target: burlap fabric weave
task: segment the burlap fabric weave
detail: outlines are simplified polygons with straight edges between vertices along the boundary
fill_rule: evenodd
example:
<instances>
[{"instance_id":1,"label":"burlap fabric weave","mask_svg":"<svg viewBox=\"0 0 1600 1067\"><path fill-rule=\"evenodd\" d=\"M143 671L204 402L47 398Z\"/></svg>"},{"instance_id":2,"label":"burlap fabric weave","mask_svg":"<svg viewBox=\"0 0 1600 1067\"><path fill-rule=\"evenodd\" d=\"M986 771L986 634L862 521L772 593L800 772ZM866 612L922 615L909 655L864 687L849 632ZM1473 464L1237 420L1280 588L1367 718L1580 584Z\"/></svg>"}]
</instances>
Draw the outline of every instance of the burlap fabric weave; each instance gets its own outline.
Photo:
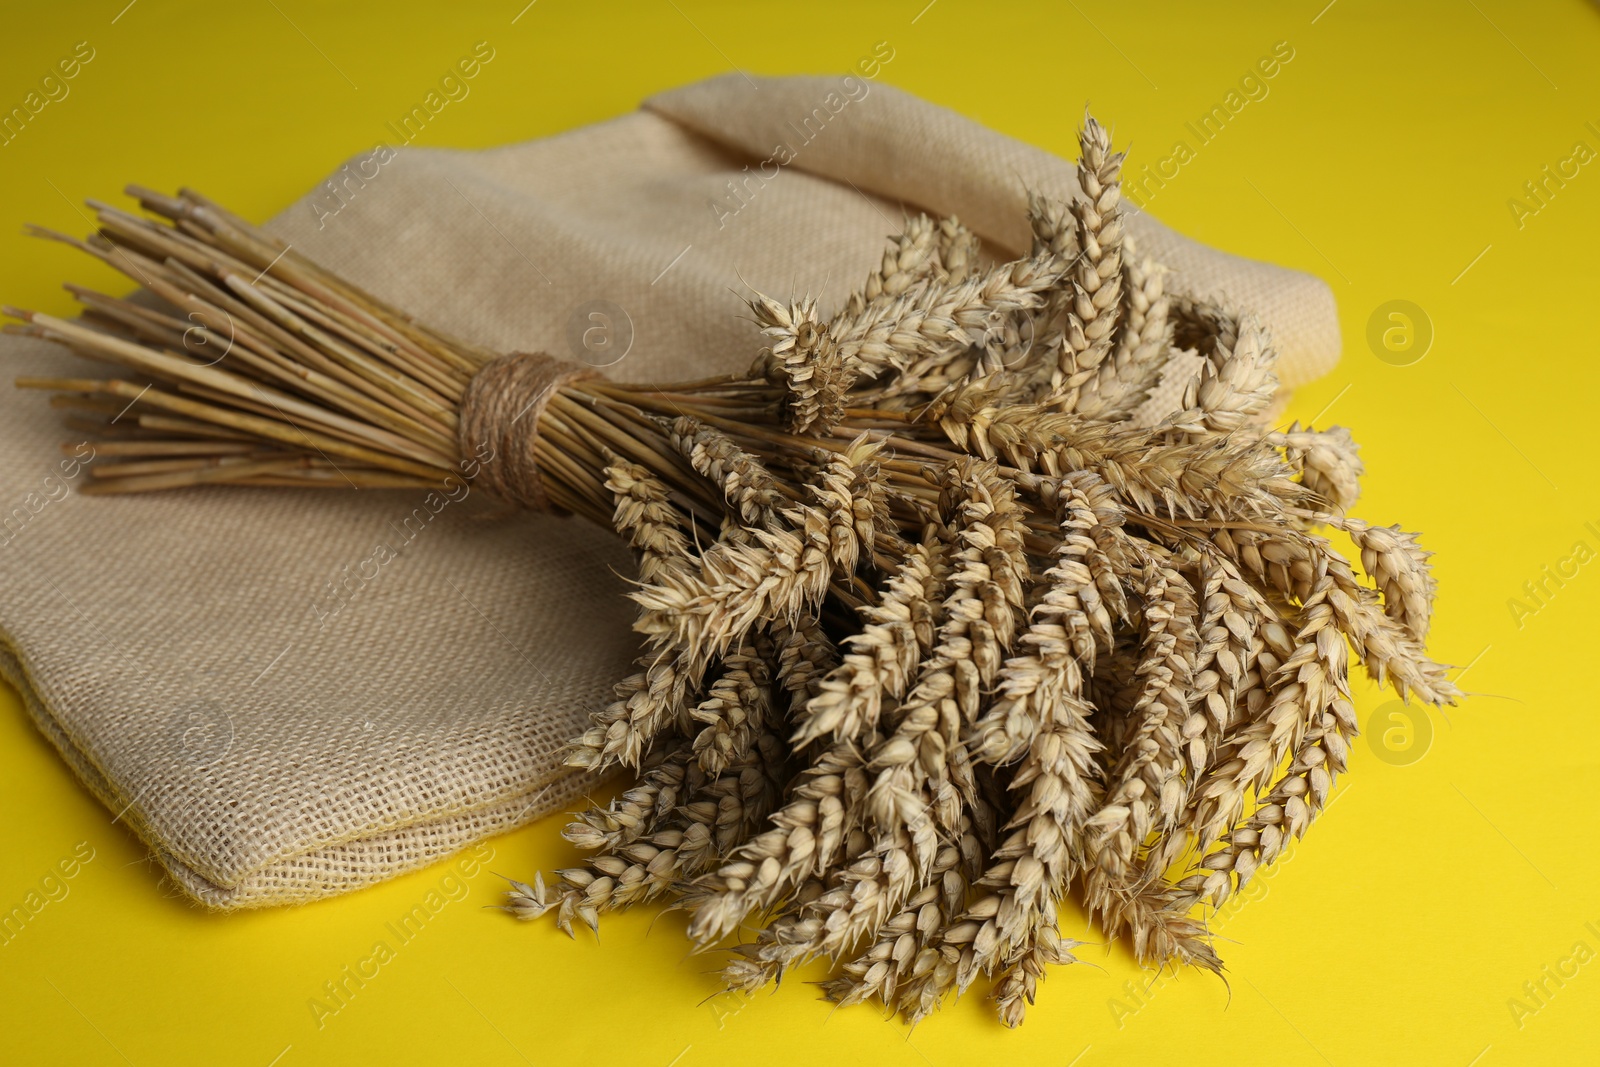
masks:
<instances>
[{"instance_id":1,"label":"burlap fabric weave","mask_svg":"<svg viewBox=\"0 0 1600 1067\"><path fill-rule=\"evenodd\" d=\"M90 789L142 838L185 894L220 909L305 901L377 882L574 803L594 782L560 767L557 754L636 653L624 581L632 562L612 535L569 517L513 512L476 493L215 489L108 499L75 494L94 463L39 394L0 390L0 672L18 688L32 717ZM958 215L1000 255L1026 247L1025 186L1066 196L1075 188L1071 164L879 83L831 78L758 79L728 75L652 97L637 113L544 140L475 152L415 149L359 158L269 224L299 251L435 325L500 351L544 351L597 363L620 380L669 379L748 366L760 342L737 302L742 283L776 294L819 292L831 307L878 262L884 236L915 210ZM1140 247L1174 269L1171 289L1220 297L1258 312L1283 348L1282 376L1289 386L1327 371L1340 349L1333 299L1319 280L1195 245L1141 213L1127 222ZM17 374L81 374L83 364L42 342L5 337L5 366Z\"/></svg>"}]
</instances>

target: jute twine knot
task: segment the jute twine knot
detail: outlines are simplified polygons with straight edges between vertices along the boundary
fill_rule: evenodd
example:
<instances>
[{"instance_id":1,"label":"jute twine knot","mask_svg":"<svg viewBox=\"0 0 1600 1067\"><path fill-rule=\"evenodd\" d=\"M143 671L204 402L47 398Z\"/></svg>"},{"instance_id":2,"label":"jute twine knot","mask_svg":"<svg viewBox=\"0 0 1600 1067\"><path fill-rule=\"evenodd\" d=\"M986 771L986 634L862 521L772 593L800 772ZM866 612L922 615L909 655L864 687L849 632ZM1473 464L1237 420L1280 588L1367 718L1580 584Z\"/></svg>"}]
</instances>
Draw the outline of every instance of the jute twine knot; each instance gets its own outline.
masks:
<instances>
[{"instance_id":1,"label":"jute twine knot","mask_svg":"<svg viewBox=\"0 0 1600 1067\"><path fill-rule=\"evenodd\" d=\"M551 510L535 457L541 416L556 391L568 382L601 376L591 367L539 353L511 353L485 364L468 383L459 408L458 440L462 456L481 460L473 483L493 496L535 510Z\"/></svg>"}]
</instances>

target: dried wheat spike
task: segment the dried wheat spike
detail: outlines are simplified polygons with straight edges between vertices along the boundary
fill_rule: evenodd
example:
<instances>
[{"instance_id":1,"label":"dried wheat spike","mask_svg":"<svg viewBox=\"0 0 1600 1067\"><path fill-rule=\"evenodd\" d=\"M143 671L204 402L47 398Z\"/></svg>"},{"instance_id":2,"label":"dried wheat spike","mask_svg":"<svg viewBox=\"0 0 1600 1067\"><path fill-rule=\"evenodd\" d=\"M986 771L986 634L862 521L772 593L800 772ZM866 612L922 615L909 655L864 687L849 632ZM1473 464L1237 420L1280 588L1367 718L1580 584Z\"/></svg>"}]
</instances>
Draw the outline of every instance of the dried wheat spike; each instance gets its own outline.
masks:
<instances>
[{"instance_id":1,"label":"dried wheat spike","mask_svg":"<svg viewBox=\"0 0 1600 1067\"><path fill-rule=\"evenodd\" d=\"M1303 427L1296 421L1283 433L1268 433L1265 438L1272 446L1283 449L1286 461L1299 472L1301 484L1333 512L1344 513L1354 506L1359 497L1359 480L1364 471L1357 445L1347 429L1335 426L1321 432Z\"/></svg>"},{"instance_id":2,"label":"dried wheat spike","mask_svg":"<svg viewBox=\"0 0 1600 1067\"><path fill-rule=\"evenodd\" d=\"M1070 208L1077 225L1077 242L1081 251L1071 276L1072 296L1063 346L1059 350L1057 373L1051 383L1050 405L1066 411L1076 410L1084 389L1094 380L1113 343L1113 331L1119 312L1122 272L1122 233L1119 177L1124 154L1111 152L1108 132L1091 117L1087 117L1079 135L1081 155L1077 170L1082 197L1073 201Z\"/></svg>"},{"instance_id":3,"label":"dried wheat spike","mask_svg":"<svg viewBox=\"0 0 1600 1067\"><path fill-rule=\"evenodd\" d=\"M754 944L737 947L735 957L722 972L729 988L750 992L781 977L785 970L824 955L836 957L866 936L876 934L907 900L920 882L911 854L909 836L902 828L880 833L863 855L829 873L821 893L798 907L794 913L770 921ZM934 867L924 877L932 879Z\"/></svg>"},{"instance_id":4,"label":"dried wheat spike","mask_svg":"<svg viewBox=\"0 0 1600 1067\"><path fill-rule=\"evenodd\" d=\"M1031 612L1031 623L1020 640L1021 652L1006 661L1000 673L996 698L982 718L971 729L963 742L974 758L990 764L1009 763L1028 751L1037 733L1068 705L1076 713L1082 702L1084 675L1093 673L1097 649L1111 649L1113 619L1101 595L1101 576L1110 572L1109 560L1090 534L1101 521L1087 496L1080 489L1061 494L1062 534L1055 565L1040 576L1046 590ZM1080 741L1090 756L1102 746L1090 733Z\"/></svg>"},{"instance_id":5,"label":"dried wheat spike","mask_svg":"<svg viewBox=\"0 0 1600 1067\"><path fill-rule=\"evenodd\" d=\"M818 695L822 681L839 665L839 653L816 616L803 615L792 622L779 622L772 628L771 635L776 651L777 682L787 699L787 708L791 721L801 721L807 704Z\"/></svg>"},{"instance_id":6,"label":"dried wheat spike","mask_svg":"<svg viewBox=\"0 0 1600 1067\"><path fill-rule=\"evenodd\" d=\"M1403 626L1419 643L1425 641L1429 630L1437 585L1427 561L1433 554L1421 548L1416 534L1402 531L1398 525L1387 527L1370 525L1359 520L1340 517L1327 517L1328 525L1347 531L1360 551L1363 568L1373 579L1382 595L1385 612Z\"/></svg>"},{"instance_id":7,"label":"dried wheat spike","mask_svg":"<svg viewBox=\"0 0 1600 1067\"><path fill-rule=\"evenodd\" d=\"M889 738L871 754L873 766L879 770L868 802L876 824L883 828L903 828L911 833L918 870L926 870L936 851L938 827L954 828L963 803L974 795L961 741L962 729L976 720L984 689L992 684L1015 635L1015 613L1023 604L1023 584L1027 579L1022 513L1010 484L998 477L994 464L967 460L945 473L945 509L955 536L948 582L934 648L920 667L916 684L897 710Z\"/></svg>"},{"instance_id":8,"label":"dried wheat spike","mask_svg":"<svg viewBox=\"0 0 1600 1067\"><path fill-rule=\"evenodd\" d=\"M971 816L966 815L952 842L941 847L922 887L904 903L900 910L879 926L873 942L858 957L842 966L840 976L822 986L828 998L845 1005L876 998L886 1004L895 1004L898 989L915 975L918 961L931 951L938 936L965 908L970 884L982 868L983 856L980 839Z\"/></svg>"},{"instance_id":9,"label":"dried wheat spike","mask_svg":"<svg viewBox=\"0 0 1600 1067\"><path fill-rule=\"evenodd\" d=\"M940 270L940 246L938 226L927 214L921 214L907 221L902 233L890 238L879 269L871 274L862 288L851 293L846 304L847 313L852 316L860 316L869 304L898 296L918 282Z\"/></svg>"},{"instance_id":10,"label":"dried wheat spike","mask_svg":"<svg viewBox=\"0 0 1600 1067\"><path fill-rule=\"evenodd\" d=\"M1247 316L1223 332L1210 335L1203 343L1202 355L1204 359L1199 375L1190 385L1185 396L1186 409L1168 417L1165 426L1200 437L1231 433L1245 427L1269 406L1277 391L1278 381L1272 369L1278 355L1254 316Z\"/></svg>"},{"instance_id":11,"label":"dried wheat spike","mask_svg":"<svg viewBox=\"0 0 1600 1067\"><path fill-rule=\"evenodd\" d=\"M1131 239L1125 237L1122 289L1123 302L1111 358L1102 361L1093 383L1085 389L1075 408L1084 417L1110 422L1125 419L1144 403L1167 367L1172 341L1172 325L1168 316L1169 299L1164 290L1165 269L1148 257L1135 261Z\"/></svg>"},{"instance_id":12,"label":"dried wheat spike","mask_svg":"<svg viewBox=\"0 0 1600 1067\"><path fill-rule=\"evenodd\" d=\"M783 512L791 530L748 530L738 541L720 540L701 555L695 568L674 569L628 594L642 609L635 628L661 650L682 650L693 669L702 670L709 657L723 653L760 620L793 620L816 610L826 594L832 577L830 517L814 507L798 505Z\"/></svg>"},{"instance_id":13,"label":"dried wheat spike","mask_svg":"<svg viewBox=\"0 0 1600 1067\"><path fill-rule=\"evenodd\" d=\"M1027 1008L1034 1003L1038 983L1044 976L1048 967L1065 965L1077 962L1071 951L1081 943L1061 937L1056 925L1056 917L1052 908L1036 917L1023 946L1007 961L992 994L998 1016L1004 1025L1014 1029L1022 1024Z\"/></svg>"},{"instance_id":14,"label":"dried wheat spike","mask_svg":"<svg viewBox=\"0 0 1600 1067\"><path fill-rule=\"evenodd\" d=\"M697 761L704 774L715 776L732 763L744 757L761 734L770 727L773 716L769 648L763 651L759 645L770 645L770 641L762 640L731 652L722 658L721 676L708 687L706 698L689 714L691 718L702 726L691 744Z\"/></svg>"},{"instance_id":15,"label":"dried wheat spike","mask_svg":"<svg viewBox=\"0 0 1600 1067\"><path fill-rule=\"evenodd\" d=\"M754 455L741 448L726 434L693 418L681 416L667 424L668 439L696 472L720 488L729 507L742 525L767 529L784 527L778 511L789 502L779 482ZM650 575L640 574L641 579L648 581Z\"/></svg>"},{"instance_id":16,"label":"dried wheat spike","mask_svg":"<svg viewBox=\"0 0 1600 1067\"><path fill-rule=\"evenodd\" d=\"M789 428L796 433L825 432L842 420L845 398L857 375L843 355L827 324L820 322L813 298L787 306L759 293L748 303L770 345L762 352L757 364L769 379L785 384Z\"/></svg>"},{"instance_id":17,"label":"dried wheat spike","mask_svg":"<svg viewBox=\"0 0 1600 1067\"><path fill-rule=\"evenodd\" d=\"M850 826L846 814L859 806L867 784L859 751L852 744L839 742L820 754L790 790L788 803L771 816L771 828L749 839L722 866L700 878L686 891L682 901L691 911L690 937L701 946L712 944L734 930L750 913L774 906L811 876L825 872L844 845Z\"/></svg>"},{"instance_id":18,"label":"dried wheat spike","mask_svg":"<svg viewBox=\"0 0 1600 1067\"><path fill-rule=\"evenodd\" d=\"M858 739L877 729L886 699L897 702L909 692L911 681L922 658L931 651L934 637L933 604L942 598L947 569L942 543L926 542L911 548L877 605L865 605L859 610L864 624L860 632L847 639L848 651L839 665L817 684L816 692L803 710L791 742L799 748L826 734L841 740Z\"/></svg>"},{"instance_id":19,"label":"dried wheat spike","mask_svg":"<svg viewBox=\"0 0 1600 1067\"><path fill-rule=\"evenodd\" d=\"M572 937L574 917L596 931L601 912L654 899L719 861L735 841L742 840L764 819L777 795L783 764L783 746L775 734L767 733L718 775L709 776L692 769L686 783L693 792L688 803L674 808L654 832L592 856L585 866L557 871L558 885L548 888L540 877L531 885L513 881L508 906L517 917L532 920L555 908L558 927Z\"/></svg>"},{"instance_id":20,"label":"dried wheat spike","mask_svg":"<svg viewBox=\"0 0 1600 1067\"><path fill-rule=\"evenodd\" d=\"M616 700L592 716L593 725L569 745L565 755L566 766L603 770L617 763L635 767L653 739L669 727L687 719L691 701L702 683L706 663L688 664L677 656L648 652L638 662L641 669L615 685Z\"/></svg>"},{"instance_id":21,"label":"dried wheat spike","mask_svg":"<svg viewBox=\"0 0 1600 1067\"><path fill-rule=\"evenodd\" d=\"M659 746L642 765L639 779L632 787L603 807L595 806L582 813L564 828L562 836L580 849L613 851L653 831L663 818L676 808L684 794L689 765L693 762L693 749L691 740L684 739L674 746Z\"/></svg>"},{"instance_id":22,"label":"dried wheat spike","mask_svg":"<svg viewBox=\"0 0 1600 1067\"><path fill-rule=\"evenodd\" d=\"M927 281L890 302L870 305L860 317L843 313L832 321L827 332L835 340L840 357L865 380L895 375L895 380L875 391L891 397L924 390L925 378L967 353L975 339L981 339L997 318L1041 307L1047 292L1059 284L1067 269L1065 262L1051 253L979 271L961 281Z\"/></svg>"},{"instance_id":23,"label":"dried wheat spike","mask_svg":"<svg viewBox=\"0 0 1600 1067\"><path fill-rule=\"evenodd\" d=\"M618 532L628 537L630 545L639 553L639 578L649 581L667 567L678 565L689 558L689 542L682 525L682 516L670 502L668 487L642 466L628 461L607 450L604 454L607 461L605 487L615 498L614 525Z\"/></svg>"}]
</instances>

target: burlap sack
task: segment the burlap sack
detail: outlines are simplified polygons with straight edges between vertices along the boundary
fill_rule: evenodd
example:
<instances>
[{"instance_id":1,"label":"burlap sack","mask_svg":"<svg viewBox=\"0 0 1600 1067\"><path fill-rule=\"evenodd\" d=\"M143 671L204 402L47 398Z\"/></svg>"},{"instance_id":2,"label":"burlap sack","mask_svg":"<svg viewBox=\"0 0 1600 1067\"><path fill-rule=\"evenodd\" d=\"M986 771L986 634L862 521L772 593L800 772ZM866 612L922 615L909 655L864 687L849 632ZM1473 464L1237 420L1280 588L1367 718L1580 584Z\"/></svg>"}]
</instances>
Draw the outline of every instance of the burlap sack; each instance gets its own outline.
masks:
<instances>
[{"instance_id":1,"label":"burlap sack","mask_svg":"<svg viewBox=\"0 0 1600 1067\"><path fill-rule=\"evenodd\" d=\"M217 489L113 499L79 497L70 488L92 476L91 445L70 438L41 394L0 391L0 642L0 670L19 690L34 719L92 791L143 838L183 892L218 909L304 901L371 884L573 803L593 782L559 767L556 755L635 654L622 578L632 563L609 533L569 518L507 512L475 494ZM1001 255L1025 247L1025 185L1065 196L1075 187L1070 164L881 84L829 77L759 80L731 75L652 97L638 113L549 139L480 152L407 149L363 155L269 226L311 257L435 325L500 350L540 350L581 358L601 350L619 379L670 378L746 366L760 345L736 298L742 282L772 293L819 292L833 305L872 268L906 212L957 213ZM1271 326L1284 352L1282 375L1291 386L1328 370L1340 348L1332 297L1317 279L1202 248L1140 214L1128 221L1142 248L1175 268L1172 288L1247 304ZM6 366L19 374L71 374L82 367L51 345L6 337Z\"/></svg>"}]
</instances>

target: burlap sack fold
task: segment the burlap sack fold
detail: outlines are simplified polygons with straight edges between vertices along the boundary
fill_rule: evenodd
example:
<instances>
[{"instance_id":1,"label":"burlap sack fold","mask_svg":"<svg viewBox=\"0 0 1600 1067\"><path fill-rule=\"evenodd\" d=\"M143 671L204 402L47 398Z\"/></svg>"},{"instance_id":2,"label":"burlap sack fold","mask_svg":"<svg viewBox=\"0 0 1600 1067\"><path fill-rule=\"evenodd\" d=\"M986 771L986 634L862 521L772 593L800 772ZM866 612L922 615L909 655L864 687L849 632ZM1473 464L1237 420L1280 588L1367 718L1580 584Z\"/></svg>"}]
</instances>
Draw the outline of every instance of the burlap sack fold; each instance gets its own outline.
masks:
<instances>
[{"instance_id":1,"label":"burlap sack fold","mask_svg":"<svg viewBox=\"0 0 1600 1067\"><path fill-rule=\"evenodd\" d=\"M39 394L0 390L0 672L18 688L32 717L94 794L140 835L183 892L217 909L306 901L388 878L568 805L594 783L559 766L557 749L607 696L635 652L623 579L632 563L615 538L576 519L508 512L473 493L217 489L113 499L81 497L70 490L92 476L92 444L74 439ZM605 374L632 380L698 375L747 365L760 343L733 290L742 282L771 293L820 292L831 307L874 266L906 210L959 215L999 253L1024 247L1024 184L1063 196L1074 188L1070 164L881 84L832 78L756 79L733 75L655 96L638 113L545 140L472 153L410 148L358 158L269 224L298 250L426 321L500 351L539 350L593 360L583 332L599 324L608 334ZM1141 247L1174 268L1173 289L1224 297L1258 312L1284 348L1283 377L1291 386L1325 371L1339 352L1332 296L1316 279L1202 248L1139 214L1128 222ZM44 343L5 337L6 367L16 374L72 375L84 365Z\"/></svg>"}]
</instances>

